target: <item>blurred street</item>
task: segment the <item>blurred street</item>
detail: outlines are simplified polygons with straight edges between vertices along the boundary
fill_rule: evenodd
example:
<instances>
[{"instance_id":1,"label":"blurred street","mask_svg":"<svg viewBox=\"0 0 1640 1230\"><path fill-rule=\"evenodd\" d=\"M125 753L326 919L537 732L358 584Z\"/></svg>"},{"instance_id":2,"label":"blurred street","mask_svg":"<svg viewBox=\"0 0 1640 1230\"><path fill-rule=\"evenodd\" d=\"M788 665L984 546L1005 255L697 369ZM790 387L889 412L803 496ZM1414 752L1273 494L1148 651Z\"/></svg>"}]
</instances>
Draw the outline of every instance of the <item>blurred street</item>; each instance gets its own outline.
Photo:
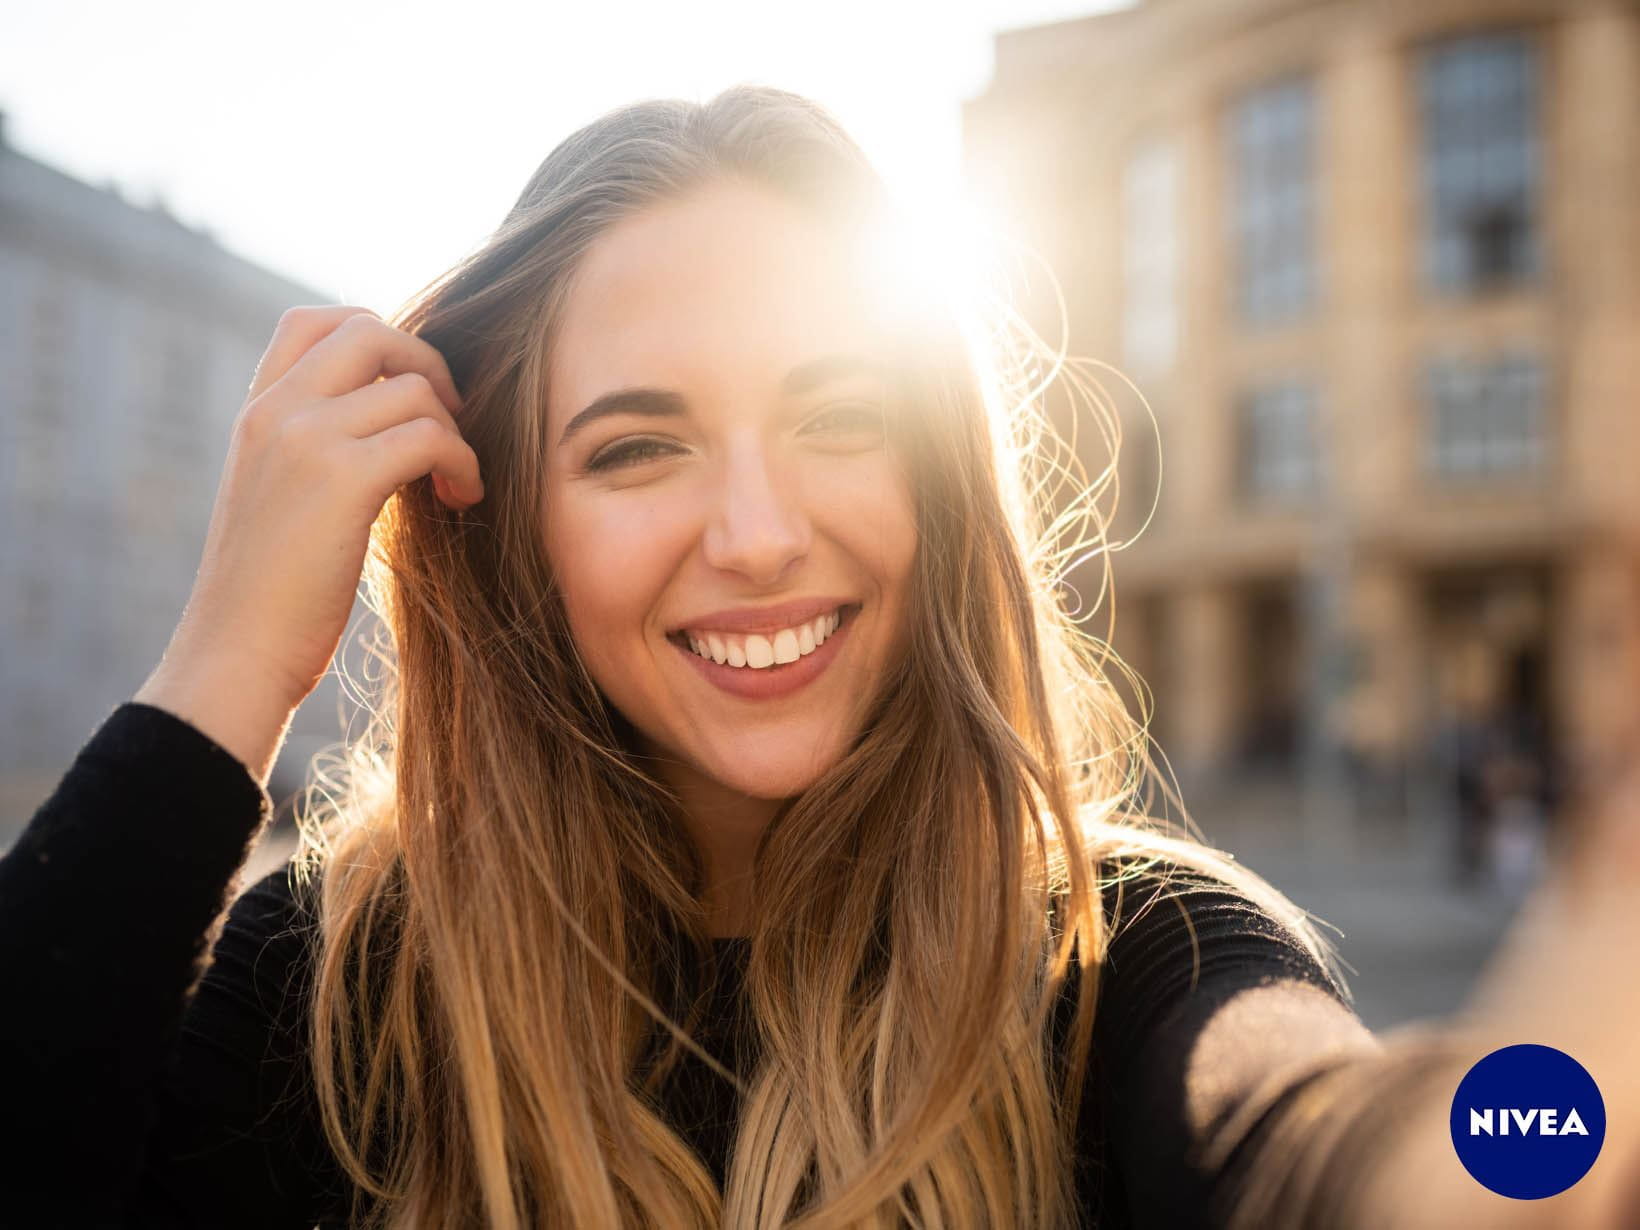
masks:
<instances>
[{"instance_id":1,"label":"blurred street","mask_svg":"<svg viewBox=\"0 0 1640 1230\"><path fill-rule=\"evenodd\" d=\"M1300 793L1289 785L1245 789L1211 807L1197 803L1197 818L1209 840L1229 850L1319 920L1349 966L1346 972L1361 1018L1375 1030L1453 1012L1461 1007L1518 911L1518 894L1489 879L1463 886L1455 884L1447 854L1450 820L1428 815L1422 826L1379 824L1365 817L1358 832L1368 834L1337 854L1307 854Z\"/></svg>"}]
</instances>

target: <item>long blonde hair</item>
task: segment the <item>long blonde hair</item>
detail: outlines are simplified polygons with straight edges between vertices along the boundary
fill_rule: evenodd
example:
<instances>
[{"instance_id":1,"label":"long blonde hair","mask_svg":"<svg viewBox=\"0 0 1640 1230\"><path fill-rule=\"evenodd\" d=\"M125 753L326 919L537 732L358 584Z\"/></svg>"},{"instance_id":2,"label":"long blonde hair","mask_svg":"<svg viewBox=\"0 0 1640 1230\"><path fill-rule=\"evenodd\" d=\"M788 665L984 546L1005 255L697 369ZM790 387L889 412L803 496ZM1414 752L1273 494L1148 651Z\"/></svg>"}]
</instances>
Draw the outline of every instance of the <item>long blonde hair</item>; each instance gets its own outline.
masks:
<instances>
[{"instance_id":1,"label":"long blonde hair","mask_svg":"<svg viewBox=\"0 0 1640 1230\"><path fill-rule=\"evenodd\" d=\"M703 1007L683 993L682 969L713 959L701 906L702 868L668 789L641 766L628 724L604 700L578 655L543 548L538 509L547 453L543 416L553 329L580 257L614 221L722 175L745 177L847 229L881 208L882 187L860 151L822 107L784 91L743 85L706 102L652 101L617 109L573 134L547 157L493 237L394 318L443 352L464 396L461 425L486 475L487 502L458 516L414 482L389 501L374 530L365 583L388 635L366 732L349 744L343 770L308 800L297 872L320 887L311 1059L327 1137L360 1197L356 1225L525 1227L1074 1226L1071 1149L1107 937L1100 859L1194 862L1251 887L1319 955L1332 956L1300 911L1233 863L1143 817L1157 779L1142 723L1131 717L1104 672L1117 661L1062 605L1066 565L1102 533L1113 470L1089 483L1042 413L1041 365L1017 348L977 357L971 336L936 318L910 358L901 447L912 464L919 536L904 657L881 682L869 719L841 761L779 811L760 843L744 994L760 1049L748 1079L723 1069L690 1036ZM724 1188L658 1109L661 1083L686 1050L737 1083L741 1112ZM1062 1065L1053 1062L1045 1027L1075 959L1081 990Z\"/></svg>"}]
</instances>

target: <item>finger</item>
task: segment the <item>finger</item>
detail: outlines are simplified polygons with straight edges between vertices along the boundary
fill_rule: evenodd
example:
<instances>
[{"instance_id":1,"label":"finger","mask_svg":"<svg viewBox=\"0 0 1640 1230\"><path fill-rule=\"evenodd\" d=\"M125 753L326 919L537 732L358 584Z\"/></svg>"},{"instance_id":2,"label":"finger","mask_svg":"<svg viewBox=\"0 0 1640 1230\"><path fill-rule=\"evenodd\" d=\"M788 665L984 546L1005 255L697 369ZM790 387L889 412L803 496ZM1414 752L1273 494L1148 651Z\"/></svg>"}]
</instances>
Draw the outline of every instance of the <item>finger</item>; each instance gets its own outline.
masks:
<instances>
[{"instance_id":1,"label":"finger","mask_svg":"<svg viewBox=\"0 0 1640 1230\"><path fill-rule=\"evenodd\" d=\"M358 314L348 317L301 356L278 383L298 394L331 397L346 395L384 375L391 376L415 371L425 376L451 413L460 408L460 397L443 356L427 341L390 326L372 314Z\"/></svg>"},{"instance_id":2,"label":"finger","mask_svg":"<svg viewBox=\"0 0 1640 1230\"><path fill-rule=\"evenodd\" d=\"M418 417L429 417L438 421L452 434L460 438L459 428L436 394L427 378L412 371L365 386L350 394L321 403L308 412L326 415L335 429L354 439L363 439ZM483 499L482 479L476 486L453 489L435 474L435 490L441 500L454 506L475 504Z\"/></svg>"},{"instance_id":3,"label":"finger","mask_svg":"<svg viewBox=\"0 0 1640 1230\"><path fill-rule=\"evenodd\" d=\"M328 421L348 436L362 440L398 423L422 416L433 417L459 436L459 427L434 390L429 379L419 372L405 372L364 386L347 394L317 405L305 412L325 415Z\"/></svg>"},{"instance_id":4,"label":"finger","mask_svg":"<svg viewBox=\"0 0 1640 1230\"><path fill-rule=\"evenodd\" d=\"M483 492L476 454L466 442L436 419L420 417L395 425L357 442L364 468L374 479L377 493L383 500L395 490L430 473L446 482L458 491L475 493L480 500Z\"/></svg>"},{"instance_id":5,"label":"finger","mask_svg":"<svg viewBox=\"0 0 1640 1230\"><path fill-rule=\"evenodd\" d=\"M248 394L248 399L256 398L287 373L300 357L350 317L361 313L376 316L369 308L345 305L291 307L282 314L269 344L257 366Z\"/></svg>"}]
</instances>

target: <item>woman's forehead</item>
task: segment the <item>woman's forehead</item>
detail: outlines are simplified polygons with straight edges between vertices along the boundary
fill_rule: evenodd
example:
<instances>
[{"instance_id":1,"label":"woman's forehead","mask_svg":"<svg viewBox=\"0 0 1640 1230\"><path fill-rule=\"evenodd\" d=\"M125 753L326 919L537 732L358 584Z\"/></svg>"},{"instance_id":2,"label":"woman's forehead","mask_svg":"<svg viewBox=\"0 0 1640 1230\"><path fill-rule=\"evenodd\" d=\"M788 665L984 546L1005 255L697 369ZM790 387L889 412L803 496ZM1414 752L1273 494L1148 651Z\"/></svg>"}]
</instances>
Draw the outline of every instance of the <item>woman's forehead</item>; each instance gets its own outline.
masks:
<instances>
[{"instance_id":1,"label":"woman's forehead","mask_svg":"<svg viewBox=\"0 0 1640 1230\"><path fill-rule=\"evenodd\" d=\"M713 380L779 383L793 367L824 355L872 352L881 336L868 287L850 245L770 193L731 184L646 210L617 224L591 247L578 269L555 337L552 398L557 413L570 416L582 404L618 386L637 384L709 387Z\"/></svg>"}]
</instances>

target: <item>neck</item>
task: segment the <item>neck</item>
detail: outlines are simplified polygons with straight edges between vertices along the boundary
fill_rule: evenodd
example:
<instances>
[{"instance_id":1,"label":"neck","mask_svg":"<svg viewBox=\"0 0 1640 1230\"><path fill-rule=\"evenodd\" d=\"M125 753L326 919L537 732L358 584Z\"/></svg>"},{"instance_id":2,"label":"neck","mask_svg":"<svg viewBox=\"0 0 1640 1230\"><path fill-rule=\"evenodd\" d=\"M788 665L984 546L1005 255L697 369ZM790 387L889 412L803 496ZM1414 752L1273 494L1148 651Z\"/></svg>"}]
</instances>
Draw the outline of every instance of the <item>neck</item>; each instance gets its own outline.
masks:
<instances>
[{"instance_id":1,"label":"neck","mask_svg":"<svg viewBox=\"0 0 1640 1230\"><path fill-rule=\"evenodd\" d=\"M674 763L666 777L683 802L684 823L702 859L705 876L702 897L708 936L723 938L750 935L754 922L751 906L754 855L760 838L784 801L756 798L732 790Z\"/></svg>"}]
</instances>

